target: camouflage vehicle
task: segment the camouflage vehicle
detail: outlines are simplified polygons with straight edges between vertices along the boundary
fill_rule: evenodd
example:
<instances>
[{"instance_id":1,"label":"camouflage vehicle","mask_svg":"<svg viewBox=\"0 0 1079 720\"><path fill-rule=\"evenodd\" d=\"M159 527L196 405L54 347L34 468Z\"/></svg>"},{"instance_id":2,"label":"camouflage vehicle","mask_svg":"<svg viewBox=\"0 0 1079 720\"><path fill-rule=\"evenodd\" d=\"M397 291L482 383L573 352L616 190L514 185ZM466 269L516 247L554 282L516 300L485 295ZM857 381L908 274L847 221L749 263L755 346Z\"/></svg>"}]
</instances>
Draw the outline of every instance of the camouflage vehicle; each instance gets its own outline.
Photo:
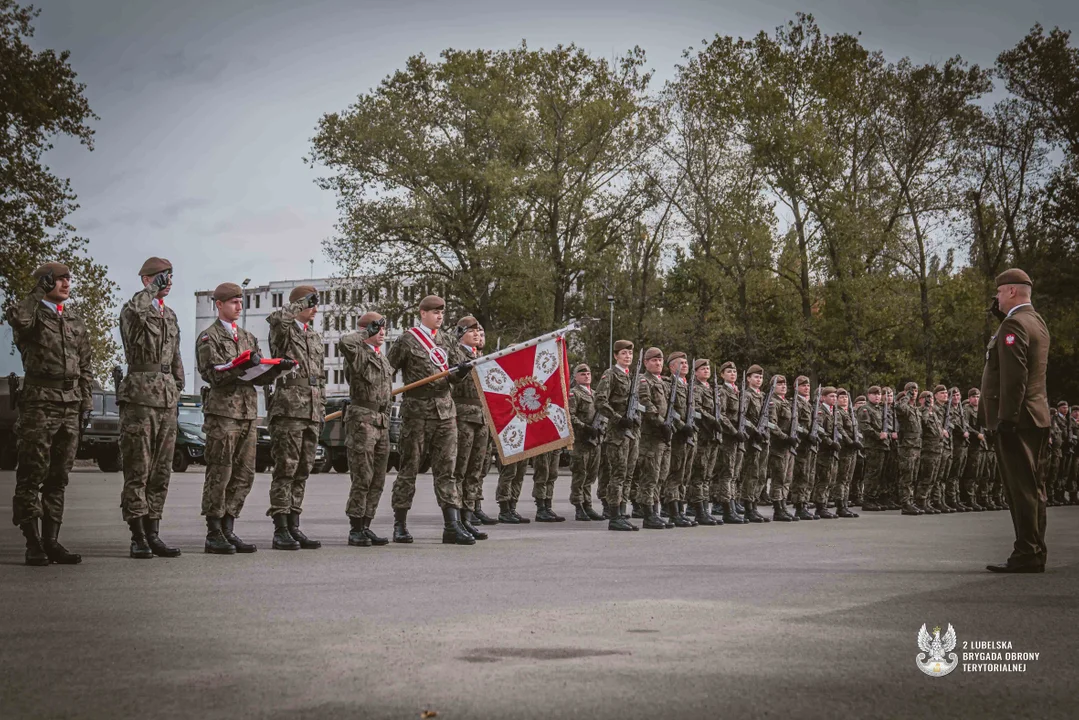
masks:
<instances>
[{"instance_id":1,"label":"camouflage vehicle","mask_svg":"<svg viewBox=\"0 0 1079 720\"><path fill-rule=\"evenodd\" d=\"M17 443L14 431L15 422L18 416L17 396L21 378L12 372L6 379L0 380L0 470L11 471L17 468Z\"/></svg>"},{"instance_id":2,"label":"camouflage vehicle","mask_svg":"<svg viewBox=\"0 0 1079 720\"><path fill-rule=\"evenodd\" d=\"M324 458L316 462L317 471L328 471L331 467L339 473L347 473L349 469L345 441L345 425L343 415L342 417L324 424L319 441L320 455L324 454ZM389 430L389 456L387 470L393 470L399 466L398 443L401 426L401 402L396 402L391 406ZM346 408L348 399L346 394L341 396L331 396L327 398L325 411L327 415Z\"/></svg>"}]
</instances>

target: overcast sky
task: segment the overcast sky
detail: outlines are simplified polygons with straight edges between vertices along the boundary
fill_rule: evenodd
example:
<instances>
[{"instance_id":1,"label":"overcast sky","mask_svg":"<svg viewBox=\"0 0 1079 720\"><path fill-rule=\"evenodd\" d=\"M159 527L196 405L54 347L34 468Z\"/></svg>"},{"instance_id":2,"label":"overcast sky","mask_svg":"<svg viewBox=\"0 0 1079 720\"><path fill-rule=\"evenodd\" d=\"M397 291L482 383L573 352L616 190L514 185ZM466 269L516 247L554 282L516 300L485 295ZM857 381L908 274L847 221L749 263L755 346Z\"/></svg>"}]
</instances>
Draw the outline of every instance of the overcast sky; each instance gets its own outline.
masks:
<instances>
[{"instance_id":1,"label":"overcast sky","mask_svg":"<svg viewBox=\"0 0 1079 720\"><path fill-rule=\"evenodd\" d=\"M533 49L574 42L596 55L610 57L640 44L656 74L656 87L670 76L683 51L717 35L750 36L788 21L799 10L812 12L825 32L861 32L863 44L896 59L907 55L917 62L938 61L958 53L972 62L990 66L999 52L1018 42L1035 22L1079 29L1079 3L1069 0L1018 3L1013 0L824 0L811 3L698 0L389 1L341 0L40 0L34 47L66 50L97 116L94 152L61 140L47 159L55 172L71 179L81 207L71 218L98 261L107 264L125 299L141 287L136 272L147 255L167 256L175 265L174 289L170 299L180 318L185 364L190 374L194 339L194 291L249 277L255 285L273 280L308 277L312 258L316 277L333 274L321 251L321 241L333 233L336 198L313 185L318 173L302 163L319 116L342 109L419 51L435 58L444 48L509 48L525 39ZM0 371L19 370L18 358L0 352Z\"/></svg>"}]
</instances>

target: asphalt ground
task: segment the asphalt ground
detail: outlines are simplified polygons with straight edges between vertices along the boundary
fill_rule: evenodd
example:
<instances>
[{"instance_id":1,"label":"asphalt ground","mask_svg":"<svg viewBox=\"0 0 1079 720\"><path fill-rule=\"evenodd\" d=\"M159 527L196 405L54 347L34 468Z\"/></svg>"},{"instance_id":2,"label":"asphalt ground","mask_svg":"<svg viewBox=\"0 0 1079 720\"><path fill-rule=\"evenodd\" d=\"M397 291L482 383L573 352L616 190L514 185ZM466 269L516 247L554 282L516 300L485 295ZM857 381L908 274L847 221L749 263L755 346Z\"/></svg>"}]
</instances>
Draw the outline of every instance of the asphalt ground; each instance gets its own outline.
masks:
<instances>
[{"instance_id":1,"label":"asphalt ground","mask_svg":"<svg viewBox=\"0 0 1079 720\"><path fill-rule=\"evenodd\" d=\"M911 518L892 513L867 513L860 519L612 533L599 521L488 527L491 538L472 547L440 545L441 520L428 476L422 477L409 525L416 543L367 548L347 547L346 477L333 473L314 476L309 483L302 524L307 534L324 542L320 551L271 551L272 522L266 517L269 477L260 474L237 526L238 535L260 547L254 555L215 556L202 553L204 526L199 514L202 472L174 475L162 528L163 538L185 550L181 558L132 561L119 508L120 476L87 469L73 472L61 540L85 559L80 566L23 567L21 534L11 525L0 536L0 718L278 719L391 718L471 718L903 718L908 717L1075 718L1079 658L1079 507L1049 508L1049 570L1043 575L991 575L983 565L1004 560L1011 546L1011 523L1006 511ZM1022 672L973 672L961 666L944 678L927 677L916 666L918 629L954 626L963 663L974 642L1011 642L1010 652L1040 653ZM15 474L0 472L0 511L8 517ZM388 536L392 523L388 486L374 529ZM565 474L557 484L556 512L572 517ZM494 473L486 481L487 510L494 510ZM532 512L527 479L520 511Z\"/></svg>"}]
</instances>

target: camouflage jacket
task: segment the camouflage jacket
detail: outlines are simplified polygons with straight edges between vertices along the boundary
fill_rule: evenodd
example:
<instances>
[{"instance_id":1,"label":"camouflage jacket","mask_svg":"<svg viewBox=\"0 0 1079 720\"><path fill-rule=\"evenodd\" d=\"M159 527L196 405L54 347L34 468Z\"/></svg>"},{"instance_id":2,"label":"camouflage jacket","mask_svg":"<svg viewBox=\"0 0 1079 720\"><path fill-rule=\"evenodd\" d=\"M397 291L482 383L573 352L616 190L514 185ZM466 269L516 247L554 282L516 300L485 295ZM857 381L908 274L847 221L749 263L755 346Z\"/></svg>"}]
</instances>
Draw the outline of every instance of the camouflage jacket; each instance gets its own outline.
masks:
<instances>
[{"instance_id":1,"label":"camouflage jacket","mask_svg":"<svg viewBox=\"0 0 1079 720\"><path fill-rule=\"evenodd\" d=\"M1067 424L1068 420L1067 416L1062 416L1057 410L1053 410L1051 417L1050 438L1049 452L1056 457L1061 457L1063 453L1064 438L1067 431Z\"/></svg>"},{"instance_id":2,"label":"camouflage jacket","mask_svg":"<svg viewBox=\"0 0 1079 720\"><path fill-rule=\"evenodd\" d=\"M391 394L394 371L384 351L378 352L364 341L364 335L360 332L353 332L341 338L339 346L344 359L344 371L351 402L347 411L346 420L356 419L379 428L388 428L389 411L393 401Z\"/></svg>"},{"instance_id":3,"label":"camouflage jacket","mask_svg":"<svg viewBox=\"0 0 1079 720\"><path fill-rule=\"evenodd\" d=\"M760 438L756 437L756 429L761 415L764 397L764 394L759 390L755 390L747 384L746 393L747 393L746 412L746 431L751 440L761 445L768 437Z\"/></svg>"},{"instance_id":4,"label":"camouflage jacket","mask_svg":"<svg viewBox=\"0 0 1079 720\"><path fill-rule=\"evenodd\" d=\"M668 410L668 402L670 391L670 386L664 378L650 373L643 373L638 384L638 394L641 404L645 406L642 422L642 437L667 441L663 436L663 427Z\"/></svg>"},{"instance_id":5,"label":"camouflage jacket","mask_svg":"<svg viewBox=\"0 0 1079 720\"><path fill-rule=\"evenodd\" d=\"M672 428L675 432L680 431L687 421L689 416L687 411L688 393L688 382L677 380L673 377L667 377L667 392L670 393L670 383L675 383L675 398L674 403L675 409L675 413L673 417ZM695 393L699 399L699 393L695 390ZM700 408L695 406L694 411ZM695 397L695 405L697 405L697 401Z\"/></svg>"},{"instance_id":6,"label":"camouflage jacket","mask_svg":"<svg viewBox=\"0 0 1079 720\"><path fill-rule=\"evenodd\" d=\"M149 288L144 288L132 297L121 310L119 326L129 372L118 389L117 398L118 403L130 403L159 408L174 408L185 385L185 376L180 351L180 334L176 315L172 307L155 303L155 293Z\"/></svg>"},{"instance_id":7,"label":"camouflage jacket","mask_svg":"<svg viewBox=\"0 0 1079 720\"><path fill-rule=\"evenodd\" d=\"M716 434L721 431L721 424L715 420L715 397L711 383L704 381L697 381L696 395L699 401L698 406L701 416L698 426L701 430L698 434L699 441L706 444L715 442Z\"/></svg>"},{"instance_id":8,"label":"camouflage jacket","mask_svg":"<svg viewBox=\"0 0 1079 720\"><path fill-rule=\"evenodd\" d=\"M290 373L277 379L268 413L268 418L279 417L297 418L321 423L325 412L324 349L321 335L310 325L305 327L297 322L296 317L304 308L302 303L295 302L273 312L266 318L269 325L268 343L272 357L292 359L298 366Z\"/></svg>"},{"instance_id":9,"label":"camouflage jacket","mask_svg":"<svg viewBox=\"0 0 1079 720\"><path fill-rule=\"evenodd\" d=\"M839 439L842 446L840 454L844 457L848 457L857 453L854 443L854 425L849 410L844 410L837 404L834 409L836 414L835 416L839 424Z\"/></svg>"},{"instance_id":10,"label":"camouflage jacket","mask_svg":"<svg viewBox=\"0 0 1079 720\"><path fill-rule=\"evenodd\" d=\"M220 416L243 420L252 420L258 417L257 395L255 386L239 379L244 369L215 370L215 366L225 364L247 350L261 354L256 337L242 328L236 327L238 339L234 340L232 335L216 318L213 323L200 334L196 342L196 360L198 372L209 386L203 408L204 414Z\"/></svg>"},{"instance_id":11,"label":"camouflage jacket","mask_svg":"<svg viewBox=\"0 0 1079 720\"><path fill-rule=\"evenodd\" d=\"M922 445L922 412L906 393L899 395L894 404L894 415L896 422L895 430L898 434L898 447L909 449L920 449Z\"/></svg>"},{"instance_id":12,"label":"camouflage jacket","mask_svg":"<svg viewBox=\"0 0 1079 720\"><path fill-rule=\"evenodd\" d=\"M605 370L595 390L595 400L597 411L607 416L612 426L628 411L630 383L629 372L616 365ZM620 445L626 437L625 431L610 426L605 436L605 441L613 445ZM640 415L635 430L640 427Z\"/></svg>"},{"instance_id":13,"label":"camouflage jacket","mask_svg":"<svg viewBox=\"0 0 1079 720\"><path fill-rule=\"evenodd\" d=\"M943 417L940 411L943 407L934 405L933 407L925 407L920 409L922 422L922 451L930 453L941 452L944 440L941 435L943 428Z\"/></svg>"},{"instance_id":14,"label":"camouflage jacket","mask_svg":"<svg viewBox=\"0 0 1079 720\"><path fill-rule=\"evenodd\" d=\"M574 385L569 395L569 411L575 434L582 438L586 429L590 428L597 412L595 397L590 387L581 385Z\"/></svg>"},{"instance_id":15,"label":"camouflage jacket","mask_svg":"<svg viewBox=\"0 0 1079 720\"><path fill-rule=\"evenodd\" d=\"M792 417L791 404L782 397L774 394L770 409L770 444L769 451L771 455L781 455L790 449L789 434Z\"/></svg>"},{"instance_id":16,"label":"camouflage jacket","mask_svg":"<svg viewBox=\"0 0 1079 720\"><path fill-rule=\"evenodd\" d=\"M726 439L733 439L737 432L737 424L739 405L738 389L724 382L719 386L719 395L721 407L721 417L722 429Z\"/></svg>"},{"instance_id":17,"label":"camouflage jacket","mask_svg":"<svg viewBox=\"0 0 1079 720\"><path fill-rule=\"evenodd\" d=\"M967 399L964 403L963 410L966 418L969 434L968 443L969 447L984 450L988 450L988 445L987 441L984 437L984 430L980 425L978 419L978 412ZM978 435L983 434L983 438L979 440Z\"/></svg>"},{"instance_id":18,"label":"camouflage jacket","mask_svg":"<svg viewBox=\"0 0 1079 720\"><path fill-rule=\"evenodd\" d=\"M887 448L889 440L880 440L880 435L883 430L883 405L875 405L868 402L857 411L860 428L863 438L863 443L867 449L883 450Z\"/></svg>"},{"instance_id":19,"label":"camouflage jacket","mask_svg":"<svg viewBox=\"0 0 1079 720\"><path fill-rule=\"evenodd\" d=\"M15 344L21 354L25 375L19 402L79 403L80 411L92 410L92 384L91 351L87 329L75 309L65 307L62 316L43 303L44 291L36 285L28 297L7 311L7 321L11 325Z\"/></svg>"},{"instance_id":20,"label":"camouflage jacket","mask_svg":"<svg viewBox=\"0 0 1079 720\"><path fill-rule=\"evenodd\" d=\"M443 420L456 417L455 403L450 395L450 384L457 381L452 374L405 393L402 405L402 417L424 417ZM407 385L443 371L431 358L427 350L410 331L404 331L388 349L387 358L394 371L401 370L403 383ZM452 368L456 340L443 331L438 331L434 339L435 345L445 353L448 365Z\"/></svg>"},{"instance_id":21,"label":"camouflage jacket","mask_svg":"<svg viewBox=\"0 0 1079 720\"><path fill-rule=\"evenodd\" d=\"M452 385L451 394L456 407L456 412L458 420L482 425L485 421L482 403L479 392L470 374L462 381ZM478 359L481 355L472 348L459 343L457 343L451 356L449 365L454 365Z\"/></svg>"},{"instance_id":22,"label":"camouflage jacket","mask_svg":"<svg viewBox=\"0 0 1079 720\"><path fill-rule=\"evenodd\" d=\"M796 394L796 404L798 415L799 427L802 437L798 440L807 439L811 424L813 403L800 395ZM819 430L817 435L820 436Z\"/></svg>"}]
</instances>

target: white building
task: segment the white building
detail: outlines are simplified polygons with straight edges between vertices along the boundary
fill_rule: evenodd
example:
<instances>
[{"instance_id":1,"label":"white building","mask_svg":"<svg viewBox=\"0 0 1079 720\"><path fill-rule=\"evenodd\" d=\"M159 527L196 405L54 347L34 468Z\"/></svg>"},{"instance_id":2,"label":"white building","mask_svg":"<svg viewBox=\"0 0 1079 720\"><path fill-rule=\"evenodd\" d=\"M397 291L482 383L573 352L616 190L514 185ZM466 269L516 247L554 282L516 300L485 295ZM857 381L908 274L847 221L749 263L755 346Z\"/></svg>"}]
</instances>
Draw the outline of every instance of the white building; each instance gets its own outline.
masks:
<instances>
[{"instance_id":1,"label":"white building","mask_svg":"<svg viewBox=\"0 0 1079 720\"><path fill-rule=\"evenodd\" d=\"M417 323L417 311L398 313L392 309L401 306L413 308L426 293L411 281L397 283L357 280L355 286L347 287L341 278L319 278L302 280L272 281L265 285L249 286L245 289L245 308L239 324L257 337L263 354L269 356L267 316L287 303L290 292L299 285L311 285L319 291L321 298L316 322L323 338L325 355L324 373L327 395L348 395L348 387L344 380L343 360L337 345L342 336L357 329L359 316L373 309L387 317L387 342L396 339L403 330ZM196 332L200 334L216 320L217 315L211 289L195 292L196 312ZM198 393L206 383L195 371L194 392Z\"/></svg>"}]
</instances>

